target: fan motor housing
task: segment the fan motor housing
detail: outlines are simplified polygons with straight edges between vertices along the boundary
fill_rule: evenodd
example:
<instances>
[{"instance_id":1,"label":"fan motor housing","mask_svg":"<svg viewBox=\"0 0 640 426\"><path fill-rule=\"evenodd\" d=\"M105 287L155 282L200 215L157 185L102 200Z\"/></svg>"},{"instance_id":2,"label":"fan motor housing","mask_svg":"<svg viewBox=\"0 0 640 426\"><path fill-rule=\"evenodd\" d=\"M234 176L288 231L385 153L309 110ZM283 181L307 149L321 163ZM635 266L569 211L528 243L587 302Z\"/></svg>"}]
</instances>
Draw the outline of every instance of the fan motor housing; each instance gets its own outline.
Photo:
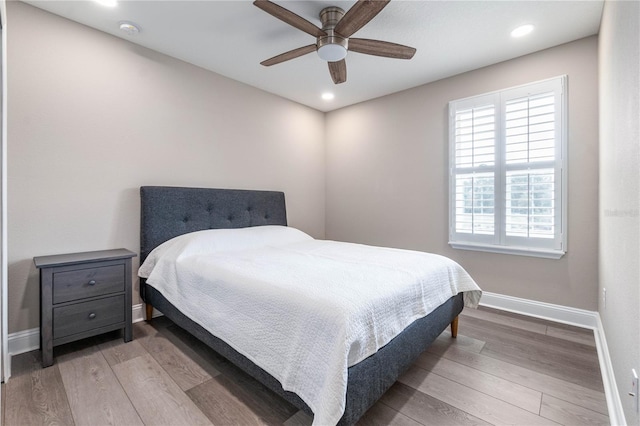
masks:
<instances>
[{"instance_id":1,"label":"fan motor housing","mask_svg":"<svg viewBox=\"0 0 640 426\"><path fill-rule=\"evenodd\" d=\"M338 7L327 7L320 12L320 19L322 23L322 29L328 34L324 36L317 37L317 51L319 56L324 60L331 62L341 61L346 55L348 47L348 38L343 37L335 32L334 29L337 24L344 15L344 10Z\"/></svg>"}]
</instances>

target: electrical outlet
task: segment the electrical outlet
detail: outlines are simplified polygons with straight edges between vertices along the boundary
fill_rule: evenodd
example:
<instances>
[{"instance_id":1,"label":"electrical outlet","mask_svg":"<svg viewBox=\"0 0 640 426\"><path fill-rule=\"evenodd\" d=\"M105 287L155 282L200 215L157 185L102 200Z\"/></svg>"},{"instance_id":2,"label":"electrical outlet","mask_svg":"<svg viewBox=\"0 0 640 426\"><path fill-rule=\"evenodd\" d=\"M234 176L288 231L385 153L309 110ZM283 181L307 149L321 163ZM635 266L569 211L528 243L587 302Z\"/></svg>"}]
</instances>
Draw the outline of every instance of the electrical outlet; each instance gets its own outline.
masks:
<instances>
[{"instance_id":1,"label":"electrical outlet","mask_svg":"<svg viewBox=\"0 0 640 426\"><path fill-rule=\"evenodd\" d=\"M628 394L633 397L634 400L633 405L636 413L638 413L640 407L639 406L639 397L640 399L639 390L639 380L638 375L635 369L632 369L632 377L631 390Z\"/></svg>"}]
</instances>

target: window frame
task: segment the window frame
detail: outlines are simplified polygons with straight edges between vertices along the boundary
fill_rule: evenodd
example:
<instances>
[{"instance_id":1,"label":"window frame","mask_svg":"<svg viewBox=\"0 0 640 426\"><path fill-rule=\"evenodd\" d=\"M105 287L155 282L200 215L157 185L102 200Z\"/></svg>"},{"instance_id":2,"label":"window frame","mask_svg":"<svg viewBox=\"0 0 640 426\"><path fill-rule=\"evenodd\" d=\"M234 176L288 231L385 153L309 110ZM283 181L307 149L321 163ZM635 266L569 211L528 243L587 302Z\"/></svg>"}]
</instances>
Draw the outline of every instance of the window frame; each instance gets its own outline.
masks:
<instances>
[{"instance_id":1,"label":"window frame","mask_svg":"<svg viewBox=\"0 0 640 426\"><path fill-rule=\"evenodd\" d=\"M449 102L449 245L456 249L471 250L557 259L561 258L567 251L567 207L568 203L567 180L567 142L568 138L567 75L552 78ZM530 97L549 92L554 92L554 118L555 160L544 163L527 162L524 167L512 163L507 165L506 120L505 106L509 101L525 97ZM513 170L533 171L542 170L543 166L554 169L554 196L553 200L554 216L554 233L552 238L539 238L508 236L506 231L507 201L507 172ZM493 234L484 234L456 232L456 194L457 182L456 177L460 175L480 172L493 173L494 185L494 223ZM493 104L495 137L493 166L458 167L456 160L456 112L475 108L482 108Z\"/></svg>"}]
</instances>

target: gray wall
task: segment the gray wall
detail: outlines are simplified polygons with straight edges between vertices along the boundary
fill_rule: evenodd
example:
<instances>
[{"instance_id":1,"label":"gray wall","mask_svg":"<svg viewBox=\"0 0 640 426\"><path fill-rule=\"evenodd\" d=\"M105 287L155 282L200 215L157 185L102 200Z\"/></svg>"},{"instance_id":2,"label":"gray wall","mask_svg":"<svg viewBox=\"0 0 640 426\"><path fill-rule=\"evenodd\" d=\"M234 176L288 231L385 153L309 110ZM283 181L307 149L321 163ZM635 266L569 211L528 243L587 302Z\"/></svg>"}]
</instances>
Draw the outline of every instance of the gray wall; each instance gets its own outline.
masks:
<instances>
[{"instance_id":1,"label":"gray wall","mask_svg":"<svg viewBox=\"0 0 640 426\"><path fill-rule=\"evenodd\" d=\"M8 1L8 103L8 155L9 333L38 327L38 276L31 257L41 255L122 247L139 251L139 185L174 185L282 190L286 193L290 224L318 237L324 237L324 114L56 16L27 5ZM136 288L134 303L139 301Z\"/></svg>"},{"instance_id":2,"label":"gray wall","mask_svg":"<svg viewBox=\"0 0 640 426\"><path fill-rule=\"evenodd\" d=\"M463 265L485 291L595 311L597 307L598 141L597 37L593 36L523 57L449 78L406 91L332 112L327 113L326 238L372 244L423 250L449 256ZM559 260L455 250L448 247L448 134L447 109L449 101L556 76L568 74L569 98L569 166L568 253Z\"/></svg>"},{"instance_id":3,"label":"gray wall","mask_svg":"<svg viewBox=\"0 0 640 426\"><path fill-rule=\"evenodd\" d=\"M600 207L599 240L600 301L599 307L615 376L628 425L640 425L640 419L629 396L632 367L640 374L640 29L640 2L628 2L610 1L605 4L599 41L600 125ZM606 304L601 295L606 288Z\"/></svg>"}]
</instances>

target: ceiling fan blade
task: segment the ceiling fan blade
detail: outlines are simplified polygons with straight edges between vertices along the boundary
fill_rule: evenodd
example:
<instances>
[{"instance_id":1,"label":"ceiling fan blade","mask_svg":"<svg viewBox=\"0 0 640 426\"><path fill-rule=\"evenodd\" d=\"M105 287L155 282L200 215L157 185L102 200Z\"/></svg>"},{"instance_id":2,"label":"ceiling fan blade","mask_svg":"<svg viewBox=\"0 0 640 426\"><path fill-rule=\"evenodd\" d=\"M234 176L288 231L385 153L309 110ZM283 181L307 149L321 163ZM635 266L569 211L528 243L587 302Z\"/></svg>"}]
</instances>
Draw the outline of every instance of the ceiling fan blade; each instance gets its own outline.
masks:
<instances>
[{"instance_id":1,"label":"ceiling fan blade","mask_svg":"<svg viewBox=\"0 0 640 426\"><path fill-rule=\"evenodd\" d=\"M350 38L348 44L348 50L360 53L385 57L401 59L411 59L416 52L415 48L394 43L377 40Z\"/></svg>"},{"instance_id":2,"label":"ceiling fan blade","mask_svg":"<svg viewBox=\"0 0 640 426\"><path fill-rule=\"evenodd\" d=\"M281 54L261 62L261 65L266 66L270 66L296 58L312 52L316 51L316 45L314 44L295 49Z\"/></svg>"},{"instance_id":3,"label":"ceiling fan blade","mask_svg":"<svg viewBox=\"0 0 640 426\"><path fill-rule=\"evenodd\" d=\"M347 76L346 62L343 58L343 60L336 62L328 62L329 69L332 79L335 84L340 84L346 82Z\"/></svg>"},{"instance_id":4,"label":"ceiling fan blade","mask_svg":"<svg viewBox=\"0 0 640 426\"><path fill-rule=\"evenodd\" d=\"M346 13L334 28L335 31L342 36L348 38L365 25L372 19L388 4L390 0L358 0Z\"/></svg>"},{"instance_id":5,"label":"ceiling fan blade","mask_svg":"<svg viewBox=\"0 0 640 426\"><path fill-rule=\"evenodd\" d=\"M266 12L288 24L305 32L315 37L326 36L326 32L316 26L312 23L308 21L296 14L268 0L255 0L253 4Z\"/></svg>"}]
</instances>

